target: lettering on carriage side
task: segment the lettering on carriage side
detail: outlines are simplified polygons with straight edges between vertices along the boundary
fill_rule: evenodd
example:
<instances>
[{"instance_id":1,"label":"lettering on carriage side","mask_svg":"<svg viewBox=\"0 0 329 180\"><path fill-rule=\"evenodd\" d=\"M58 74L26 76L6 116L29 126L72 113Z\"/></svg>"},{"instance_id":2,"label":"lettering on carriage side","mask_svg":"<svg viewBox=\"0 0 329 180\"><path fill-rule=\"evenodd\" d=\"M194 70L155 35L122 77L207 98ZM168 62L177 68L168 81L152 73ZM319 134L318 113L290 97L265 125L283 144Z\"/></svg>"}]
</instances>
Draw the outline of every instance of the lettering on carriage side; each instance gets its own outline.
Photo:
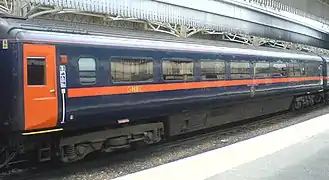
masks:
<instances>
[{"instance_id":1,"label":"lettering on carriage side","mask_svg":"<svg viewBox=\"0 0 329 180\"><path fill-rule=\"evenodd\" d=\"M135 93L142 92L142 87L140 86L132 86L128 87L127 91L130 93Z\"/></svg>"},{"instance_id":2,"label":"lettering on carriage side","mask_svg":"<svg viewBox=\"0 0 329 180\"><path fill-rule=\"evenodd\" d=\"M65 65L61 65L59 66L60 74L60 86L61 90L62 104L62 118L61 122L62 124L65 123L66 106L65 97L66 90L65 88L67 87L66 80L66 67Z\"/></svg>"},{"instance_id":3,"label":"lettering on carriage side","mask_svg":"<svg viewBox=\"0 0 329 180\"><path fill-rule=\"evenodd\" d=\"M66 86L66 69L65 65L61 65L59 66L60 68L60 87L62 88L66 88L67 84Z\"/></svg>"}]
</instances>

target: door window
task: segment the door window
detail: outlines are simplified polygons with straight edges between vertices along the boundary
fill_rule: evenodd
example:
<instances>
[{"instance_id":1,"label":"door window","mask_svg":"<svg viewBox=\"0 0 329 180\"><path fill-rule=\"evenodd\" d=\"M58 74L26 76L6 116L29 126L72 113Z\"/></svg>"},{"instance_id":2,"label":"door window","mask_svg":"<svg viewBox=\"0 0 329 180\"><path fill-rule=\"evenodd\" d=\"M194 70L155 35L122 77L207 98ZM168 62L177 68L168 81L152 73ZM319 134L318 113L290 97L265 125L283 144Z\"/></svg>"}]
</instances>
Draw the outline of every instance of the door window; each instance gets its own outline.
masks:
<instances>
[{"instance_id":1,"label":"door window","mask_svg":"<svg viewBox=\"0 0 329 180\"><path fill-rule=\"evenodd\" d=\"M28 85L46 85L46 61L45 57L28 57L27 60L27 71Z\"/></svg>"}]
</instances>

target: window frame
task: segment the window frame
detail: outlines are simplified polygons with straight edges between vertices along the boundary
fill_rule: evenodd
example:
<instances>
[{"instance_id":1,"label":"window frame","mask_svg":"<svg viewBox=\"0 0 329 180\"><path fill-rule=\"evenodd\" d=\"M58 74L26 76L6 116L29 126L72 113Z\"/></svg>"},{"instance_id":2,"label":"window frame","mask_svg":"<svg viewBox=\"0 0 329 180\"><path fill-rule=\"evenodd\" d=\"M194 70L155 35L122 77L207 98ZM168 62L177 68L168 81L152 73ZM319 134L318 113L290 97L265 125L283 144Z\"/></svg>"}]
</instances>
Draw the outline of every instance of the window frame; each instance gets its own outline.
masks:
<instances>
[{"instance_id":1,"label":"window frame","mask_svg":"<svg viewBox=\"0 0 329 180\"><path fill-rule=\"evenodd\" d=\"M286 76L277 77L273 77L273 75L276 73L272 72L271 73L271 78L285 78L289 77L289 62L288 62L284 59L279 59L271 61L270 66L270 67L274 69L274 65L277 64L285 64L286 72L287 73Z\"/></svg>"},{"instance_id":2,"label":"window frame","mask_svg":"<svg viewBox=\"0 0 329 180\"><path fill-rule=\"evenodd\" d=\"M288 61L288 77L304 77L302 69L303 67L300 65L303 65L304 67L305 68L305 62L303 60L295 59L290 59L290 61ZM293 65L298 64L299 66L301 75L298 76L294 75L289 74L291 73L290 70L291 70L290 68L291 66L289 65L293 64L295 64Z\"/></svg>"},{"instance_id":3,"label":"window frame","mask_svg":"<svg viewBox=\"0 0 329 180\"><path fill-rule=\"evenodd\" d=\"M27 74L26 79L27 77L26 85L30 87L32 86L33 87L43 87L47 86L47 57L41 56L30 56L26 57L26 72ZM43 84L29 84L29 59L34 59L32 60L40 59L44 60L44 77Z\"/></svg>"},{"instance_id":4,"label":"window frame","mask_svg":"<svg viewBox=\"0 0 329 180\"><path fill-rule=\"evenodd\" d=\"M155 83L156 72L155 59L154 61L153 57L134 56L133 56L111 56L109 60L107 62L109 63L107 64L109 68L107 75L108 79L108 83L109 82L114 85L134 84L140 84L147 83L147 84L151 83ZM148 60L152 61L152 76L153 74L152 80L139 81L127 82L118 82L113 80L112 77L112 63L111 65L112 59L116 59L114 58L123 59L121 58L132 59L139 59L139 61L142 57L144 60Z\"/></svg>"},{"instance_id":5,"label":"window frame","mask_svg":"<svg viewBox=\"0 0 329 180\"><path fill-rule=\"evenodd\" d=\"M232 59L234 60L230 60L229 63L229 76L230 80L246 80L253 79L253 68L252 61L250 60L244 60ZM249 64L249 76L251 77L247 78L232 78L232 62L237 63L242 63L240 62L247 63Z\"/></svg>"},{"instance_id":6,"label":"window frame","mask_svg":"<svg viewBox=\"0 0 329 180\"><path fill-rule=\"evenodd\" d=\"M98 59L96 57L88 55L82 55L78 57L77 58L77 68L78 66L77 70L78 74L77 74L79 82L80 85L87 86L92 86L97 84L98 82L97 74L98 72ZM87 84L81 83L80 76L80 70L79 61L83 58L90 58L94 60L95 64L95 82L91 84Z\"/></svg>"},{"instance_id":7,"label":"window frame","mask_svg":"<svg viewBox=\"0 0 329 180\"><path fill-rule=\"evenodd\" d=\"M195 60L191 58L183 58L177 57L173 57L171 58L162 58L160 62L161 62L161 71L160 69L161 75L161 80L164 82L191 82L196 81L196 72L197 74L196 65L196 60ZM164 68L163 65L164 61L185 61L192 62L193 66L193 72L192 77L194 78L187 80L165 80L163 76L164 76L164 70L163 72Z\"/></svg>"},{"instance_id":8,"label":"window frame","mask_svg":"<svg viewBox=\"0 0 329 180\"><path fill-rule=\"evenodd\" d=\"M257 77L257 63L264 63L268 64L268 68L270 72L271 64L271 61L267 60L265 60L259 59L261 60L254 61L253 64L254 68L253 66L254 70L253 77L255 79L267 79L272 78L272 74L271 72L266 73L270 76L264 77Z\"/></svg>"},{"instance_id":9,"label":"window frame","mask_svg":"<svg viewBox=\"0 0 329 180\"><path fill-rule=\"evenodd\" d=\"M214 81L227 80L227 61L223 59L201 59L199 60L200 64L200 80L203 81ZM220 62L224 63L224 71L223 75L224 77L220 79L216 78L218 79L202 79L203 74L202 71L203 67L202 69L202 63L205 62Z\"/></svg>"},{"instance_id":10,"label":"window frame","mask_svg":"<svg viewBox=\"0 0 329 180\"><path fill-rule=\"evenodd\" d=\"M322 71L320 71L320 74L314 75L309 75L307 72L309 71L306 71L307 67L307 64L318 64L317 69L319 69L319 67L323 66L321 61L306 61L304 62L305 72L305 76L310 77L316 76L314 77L318 76L322 76L323 72L322 74Z\"/></svg>"}]
</instances>

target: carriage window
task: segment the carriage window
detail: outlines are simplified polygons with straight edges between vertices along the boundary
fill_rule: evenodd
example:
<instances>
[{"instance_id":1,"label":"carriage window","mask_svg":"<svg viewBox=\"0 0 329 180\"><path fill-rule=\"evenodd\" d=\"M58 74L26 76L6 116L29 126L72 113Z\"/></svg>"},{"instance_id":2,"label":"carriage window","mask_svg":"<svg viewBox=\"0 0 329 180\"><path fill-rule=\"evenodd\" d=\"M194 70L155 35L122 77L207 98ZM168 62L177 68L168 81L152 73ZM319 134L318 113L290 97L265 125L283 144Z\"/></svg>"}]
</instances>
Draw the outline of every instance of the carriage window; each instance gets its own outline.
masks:
<instances>
[{"instance_id":1,"label":"carriage window","mask_svg":"<svg viewBox=\"0 0 329 180\"><path fill-rule=\"evenodd\" d=\"M225 79L226 70L225 63L224 61L206 60L201 60L201 76L202 80L220 79Z\"/></svg>"},{"instance_id":2,"label":"carriage window","mask_svg":"<svg viewBox=\"0 0 329 180\"><path fill-rule=\"evenodd\" d=\"M113 81L116 82L133 82L148 81L152 81L153 79L153 59L142 57L114 57L110 59L111 72L111 76Z\"/></svg>"},{"instance_id":3,"label":"carriage window","mask_svg":"<svg viewBox=\"0 0 329 180\"><path fill-rule=\"evenodd\" d=\"M169 60L163 60L163 79L166 80L193 80L194 78L194 64L192 60L186 59L171 59Z\"/></svg>"},{"instance_id":4,"label":"carriage window","mask_svg":"<svg viewBox=\"0 0 329 180\"><path fill-rule=\"evenodd\" d=\"M46 59L43 57L28 57L27 60L27 71L28 85L46 85Z\"/></svg>"},{"instance_id":5,"label":"carriage window","mask_svg":"<svg viewBox=\"0 0 329 180\"><path fill-rule=\"evenodd\" d=\"M255 78L264 78L271 77L270 68L270 63L268 62L256 62L255 65Z\"/></svg>"},{"instance_id":6,"label":"carriage window","mask_svg":"<svg viewBox=\"0 0 329 180\"><path fill-rule=\"evenodd\" d=\"M303 75L303 68L304 70L303 64L305 63L299 62L294 61L294 62L289 63L289 76L292 77L298 77Z\"/></svg>"},{"instance_id":7,"label":"carriage window","mask_svg":"<svg viewBox=\"0 0 329 180\"><path fill-rule=\"evenodd\" d=\"M96 83L96 64L95 59L91 58L80 58L78 61L79 71L79 75L80 83L84 85L91 85Z\"/></svg>"},{"instance_id":8,"label":"carriage window","mask_svg":"<svg viewBox=\"0 0 329 180\"><path fill-rule=\"evenodd\" d=\"M272 77L287 77L288 73L288 71L287 64L283 62L279 61L278 62L274 62L272 65L271 71Z\"/></svg>"},{"instance_id":9,"label":"carriage window","mask_svg":"<svg viewBox=\"0 0 329 180\"><path fill-rule=\"evenodd\" d=\"M244 79L251 78L250 73L250 66L249 62L231 62L230 71L231 69L231 78L234 79Z\"/></svg>"},{"instance_id":10,"label":"carriage window","mask_svg":"<svg viewBox=\"0 0 329 180\"><path fill-rule=\"evenodd\" d=\"M308 76L321 76L322 74L321 67L321 63L319 62L306 62L305 65L305 75Z\"/></svg>"}]
</instances>

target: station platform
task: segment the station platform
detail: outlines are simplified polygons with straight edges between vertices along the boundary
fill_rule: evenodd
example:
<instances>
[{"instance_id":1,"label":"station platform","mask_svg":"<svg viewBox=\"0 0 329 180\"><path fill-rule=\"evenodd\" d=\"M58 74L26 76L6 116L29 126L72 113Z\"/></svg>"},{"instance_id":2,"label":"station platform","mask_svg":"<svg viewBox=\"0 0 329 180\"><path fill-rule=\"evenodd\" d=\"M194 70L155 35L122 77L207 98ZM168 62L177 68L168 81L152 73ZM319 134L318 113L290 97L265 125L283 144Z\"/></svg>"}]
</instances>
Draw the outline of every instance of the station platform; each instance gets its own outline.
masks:
<instances>
[{"instance_id":1,"label":"station platform","mask_svg":"<svg viewBox=\"0 0 329 180\"><path fill-rule=\"evenodd\" d=\"M184 179L189 180L263 180L314 180L312 179L320 180L329 179L329 113L296 125L285 128L244 141L218 149L210 151L187 158L142 171L117 178L115 180L146 180L150 179L165 180L180 180Z\"/></svg>"},{"instance_id":2,"label":"station platform","mask_svg":"<svg viewBox=\"0 0 329 180\"><path fill-rule=\"evenodd\" d=\"M222 173L217 174L207 179L208 180L259 180L263 179L270 180L329 180L329 131L326 131L315 136L303 142L298 143L275 153L236 167Z\"/></svg>"}]
</instances>

